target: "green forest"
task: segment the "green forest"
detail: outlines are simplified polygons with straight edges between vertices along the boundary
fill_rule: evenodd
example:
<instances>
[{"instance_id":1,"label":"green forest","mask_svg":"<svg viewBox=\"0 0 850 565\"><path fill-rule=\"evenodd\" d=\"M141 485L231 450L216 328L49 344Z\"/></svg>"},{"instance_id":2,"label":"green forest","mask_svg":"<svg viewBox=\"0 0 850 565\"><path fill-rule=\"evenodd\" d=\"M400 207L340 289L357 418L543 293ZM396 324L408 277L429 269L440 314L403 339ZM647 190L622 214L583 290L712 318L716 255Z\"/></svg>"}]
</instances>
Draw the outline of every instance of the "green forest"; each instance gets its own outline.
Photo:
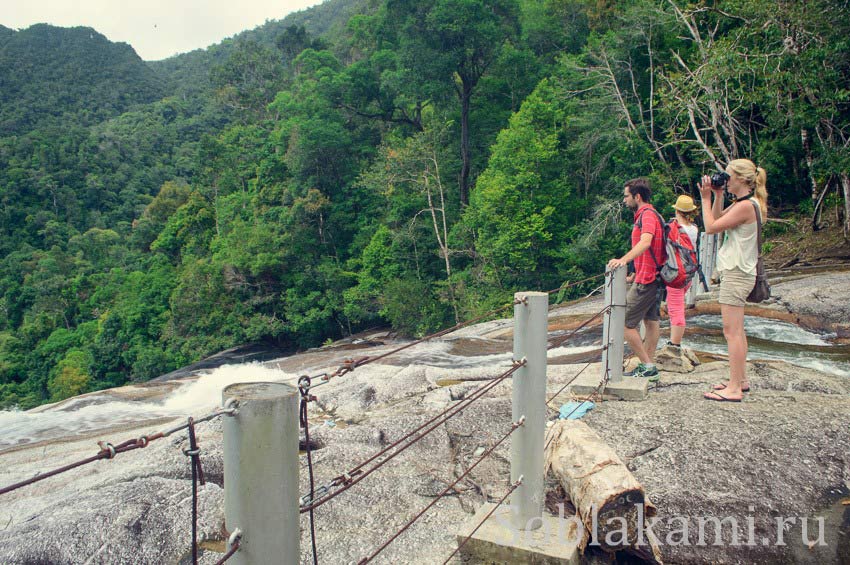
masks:
<instances>
[{"instance_id":1,"label":"green forest","mask_svg":"<svg viewBox=\"0 0 850 565\"><path fill-rule=\"evenodd\" d=\"M28 408L93 390L145 381L232 346L255 342L284 347L309 347L382 324L405 336L422 335L503 305L519 290L546 290L602 272L607 259L626 251L631 219L620 203L623 181L640 176L651 178L655 205L667 215L676 194L695 194L695 179L737 157L749 157L768 171L770 217L793 220L766 225L770 234L804 222L818 228L825 209L835 210L850 238L850 5L844 0L703 0L330 0L319 6L249 30L208 49L146 63L127 44L113 43L91 28L59 28L41 24L17 31L0 26L0 407ZM571 289L577 297L593 286Z\"/></svg>"}]
</instances>

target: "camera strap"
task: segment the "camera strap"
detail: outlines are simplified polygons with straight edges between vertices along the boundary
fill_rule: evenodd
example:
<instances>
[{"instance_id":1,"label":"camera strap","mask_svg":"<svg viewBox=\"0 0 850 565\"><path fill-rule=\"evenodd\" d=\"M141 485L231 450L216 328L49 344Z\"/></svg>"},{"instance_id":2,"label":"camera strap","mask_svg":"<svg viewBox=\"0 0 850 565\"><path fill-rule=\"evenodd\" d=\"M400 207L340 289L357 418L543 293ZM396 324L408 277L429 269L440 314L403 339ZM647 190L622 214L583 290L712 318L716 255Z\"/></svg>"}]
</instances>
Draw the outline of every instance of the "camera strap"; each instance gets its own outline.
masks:
<instances>
[{"instance_id":1,"label":"camera strap","mask_svg":"<svg viewBox=\"0 0 850 565\"><path fill-rule=\"evenodd\" d=\"M733 203L743 201L750 199L753 195L752 191L746 195L739 197L731 193L729 193L730 199L731 199Z\"/></svg>"}]
</instances>

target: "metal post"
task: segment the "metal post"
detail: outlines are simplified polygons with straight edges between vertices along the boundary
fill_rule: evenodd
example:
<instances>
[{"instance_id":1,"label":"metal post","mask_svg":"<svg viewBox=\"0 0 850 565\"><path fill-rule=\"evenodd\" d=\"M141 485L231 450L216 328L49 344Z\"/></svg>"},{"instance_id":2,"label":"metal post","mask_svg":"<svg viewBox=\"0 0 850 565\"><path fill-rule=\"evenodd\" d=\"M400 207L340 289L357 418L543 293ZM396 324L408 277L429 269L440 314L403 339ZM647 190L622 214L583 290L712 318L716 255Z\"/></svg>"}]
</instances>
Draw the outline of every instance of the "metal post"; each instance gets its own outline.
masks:
<instances>
[{"instance_id":1,"label":"metal post","mask_svg":"<svg viewBox=\"0 0 850 565\"><path fill-rule=\"evenodd\" d=\"M540 528L544 498L543 470L544 460L544 443L546 415L546 383L548 316L548 294L540 292L522 292L514 294L518 302L514 308L515 325L514 332L514 358L518 361L526 358L526 365L513 374L512 418L515 423L524 416L524 424L514 432L511 442L511 481L516 482L521 475L523 482L514 492L511 499L511 515L513 526L520 530Z\"/></svg>"},{"instance_id":2,"label":"metal post","mask_svg":"<svg viewBox=\"0 0 850 565\"><path fill-rule=\"evenodd\" d=\"M271 563L293 565L299 564L299 458L298 389L282 383L241 383L228 386L223 391L223 402L233 399L238 400L238 413L224 419L225 524L229 532L239 528L243 533L239 549L229 562L238 564Z\"/></svg>"},{"instance_id":3,"label":"metal post","mask_svg":"<svg viewBox=\"0 0 850 565\"><path fill-rule=\"evenodd\" d=\"M621 383L623 376L624 334L626 306L626 268L619 268L612 271L606 268L605 287L605 305L610 308L604 317L602 343L604 348L602 354L602 371L608 370L608 383Z\"/></svg>"}]
</instances>

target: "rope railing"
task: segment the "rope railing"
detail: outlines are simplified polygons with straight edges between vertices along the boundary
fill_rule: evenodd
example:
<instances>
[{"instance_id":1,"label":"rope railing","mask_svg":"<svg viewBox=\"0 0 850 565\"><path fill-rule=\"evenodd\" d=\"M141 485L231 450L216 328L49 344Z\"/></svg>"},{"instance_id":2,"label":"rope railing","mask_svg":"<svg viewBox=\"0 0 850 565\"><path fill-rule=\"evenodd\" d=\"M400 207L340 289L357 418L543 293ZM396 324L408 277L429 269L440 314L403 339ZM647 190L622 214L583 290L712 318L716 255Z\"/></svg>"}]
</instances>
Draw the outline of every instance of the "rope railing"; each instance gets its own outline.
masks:
<instances>
[{"instance_id":1,"label":"rope railing","mask_svg":"<svg viewBox=\"0 0 850 565\"><path fill-rule=\"evenodd\" d=\"M101 450L95 455L84 459L35 476L0 489L0 495L5 494L68 471L102 459L112 459L119 454L147 447L153 441L167 437L179 431L188 430L189 448L182 451L189 458L192 474L191 518L192 560L193 565L197 565L198 559L197 527L198 511L198 485L204 486L205 481L200 459L200 451L195 432L196 423L209 421L223 415L234 415L238 412L237 403L234 401L198 419L189 417L185 423L150 435L144 435L138 438L130 439L116 445L103 441L96 442ZM238 539L233 552L238 551ZM227 556L220 564L227 560L231 556Z\"/></svg>"},{"instance_id":2,"label":"rope railing","mask_svg":"<svg viewBox=\"0 0 850 565\"><path fill-rule=\"evenodd\" d=\"M346 359L335 371L310 377L300 376L298 386L302 396L300 418L307 443L307 465L310 476L310 493L300 498L299 513L310 512L310 525L314 563L318 562L316 548L313 510L335 498L385 465L449 420L459 414L526 365L526 360L515 360L509 369L477 388L460 402L442 411L396 441L323 486L315 488L307 412L307 404L317 398L309 393L314 388L365 365L379 361L424 342L435 339L480 322L525 301L519 299L503 306L377 355ZM2 495L57 475L102 459L112 459L119 454L147 447L152 442L183 430L188 430L188 448L182 451L190 460L192 479L192 507L191 514L192 564L198 564L198 485L205 485L195 428L197 424L225 415L235 415L238 411L234 400L199 419L188 418L186 422L168 429L115 444L104 441L98 442L99 450L95 455L43 473L0 489ZM449 492L525 422L524 415L490 448L451 484L388 540L359 563L369 563ZM229 537L227 553L216 563L224 564L240 549L242 534L238 529ZM550 350L561 345L609 309L607 307L584 322L569 334L551 342ZM595 275L546 292L550 295L592 281L604 275ZM521 476L498 503L497 508L521 483ZM589 363L549 400L547 404L587 368ZM574 302L584 300L595 294L596 290ZM453 555L466 543L467 537ZM314 379L320 382L312 385Z\"/></svg>"},{"instance_id":3,"label":"rope railing","mask_svg":"<svg viewBox=\"0 0 850 565\"><path fill-rule=\"evenodd\" d=\"M316 489L318 497L308 495L302 496L300 512L303 513L319 507L361 481L404 451L425 437L441 425L467 408L472 404L513 374L526 363L522 361L516 361L510 369L481 386L455 406L451 406L430 419L398 440L351 469L347 472L334 478L328 483ZM402 446L393 452L370 468L364 471L365 467L399 446Z\"/></svg>"},{"instance_id":4,"label":"rope railing","mask_svg":"<svg viewBox=\"0 0 850 565\"><path fill-rule=\"evenodd\" d=\"M506 440L515 431L524 424L525 416L521 416L517 422L512 423L511 429L500 439L495 444L489 448L465 471L451 484L447 487L391 537L368 556L359 561L357 565L364 565L370 562L420 518L472 471L475 467L492 454L494 450Z\"/></svg>"}]
</instances>

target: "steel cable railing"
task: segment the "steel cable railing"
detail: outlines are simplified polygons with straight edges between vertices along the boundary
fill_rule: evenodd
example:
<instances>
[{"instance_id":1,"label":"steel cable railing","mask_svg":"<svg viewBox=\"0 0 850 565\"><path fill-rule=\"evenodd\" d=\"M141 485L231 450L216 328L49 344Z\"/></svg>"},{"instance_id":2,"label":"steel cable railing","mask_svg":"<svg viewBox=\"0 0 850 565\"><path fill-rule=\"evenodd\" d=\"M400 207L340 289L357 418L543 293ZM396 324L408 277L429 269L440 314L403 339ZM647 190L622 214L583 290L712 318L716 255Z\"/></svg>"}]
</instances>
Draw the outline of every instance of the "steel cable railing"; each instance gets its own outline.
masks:
<instances>
[{"instance_id":1,"label":"steel cable railing","mask_svg":"<svg viewBox=\"0 0 850 565\"><path fill-rule=\"evenodd\" d=\"M510 369L480 387L455 406L447 408L398 440L351 469L347 472L333 479L327 484L319 488L320 496L317 500L305 496L301 498L301 513L314 509L324 504L361 481L417 442L425 437L445 422L461 412L509 377L525 364L524 360L515 363ZM401 445L401 447L370 468L364 471L365 467ZM417 437L410 438L421 431ZM332 487L339 489L331 491Z\"/></svg>"},{"instance_id":2,"label":"steel cable railing","mask_svg":"<svg viewBox=\"0 0 850 565\"><path fill-rule=\"evenodd\" d=\"M522 483L524 477L520 476L510 487L509 489L486 515L464 539L442 564L445 565L458 553L481 527L504 502Z\"/></svg>"},{"instance_id":3,"label":"steel cable railing","mask_svg":"<svg viewBox=\"0 0 850 565\"><path fill-rule=\"evenodd\" d=\"M128 440L117 445L102 441L96 443L101 450L95 455L44 473L40 473L28 479L0 488L0 495L10 492L93 462L103 459L113 459L116 455L137 449L144 448L151 442L171 435L198 423L211 420L217 417L227 414L232 414L236 411L236 407L224 407L217 410L203 417L194 420L192 424L188 423L150 435L144 435L138 438Z\"/></svg>"},{"instance_id":4,"label":"steel cable railing","mask_svg":"<svg viewBox=\"0 0 850 565\"><path fill-rule=\"evenodd\" d=\"M301 497L300 513L311 512L311 536L313 541L314 563L316 562L315 537L312 514L315 509L346 491L423 438L437 427L462 411L517 370L522 364L515 361L513 367L475 391L457 406L448 408L374 455L318 489L314 489L309 441L307 445L308 465L310 472L310 494ZM440 337L488 317L522 301L516 299L512 304L490 312L474 319L430 335L380 355L348 360L332 374L321 374L316 377L303 377L298 381L302 394L302 425L307 431L306 416L306 403L316 399L309 394L311 378L319 378L322 385L337 376L341 376L359 367L385 358L398 352L428 340ZM373 559L417 520L460 481L485 457L491 453L495 446L480 459L410 521L374 552L359 563L367 563ZM606 307L586 320L567 335L552 341L547 349L551 350L563 344L602 315L610 311L610 307ZM595 279L605 275L597 275L548 291L549 295ZM547 401L547 405L588 368L589 362L572 379ZM390 455L364 471L367 466L394 450ZM516 424L509 433L496 444L501 444L516 428ZM519 486L519 480L510 490L508 495ZM424 429L423 434L414 435ZM499 503L507 499L507 494Z\"/></svg>"},{"instance_id":5,"label":"steel cable railing","mask_svg":"<svg viewBox=\"0 0 850 565\"><path fill-rule=\"evenodd\" d=\"M463 479L480 463L485 459L515 431L524 424L525 418L523 415L518 421L513 423L509 432L508 432L492 446L481 455L478 460L474 463L451 484L447 487L419 512L386 541L369 555L358 562L358 565L364 565L370 562L420 518Z\"/></svg>"}]
</instances>

